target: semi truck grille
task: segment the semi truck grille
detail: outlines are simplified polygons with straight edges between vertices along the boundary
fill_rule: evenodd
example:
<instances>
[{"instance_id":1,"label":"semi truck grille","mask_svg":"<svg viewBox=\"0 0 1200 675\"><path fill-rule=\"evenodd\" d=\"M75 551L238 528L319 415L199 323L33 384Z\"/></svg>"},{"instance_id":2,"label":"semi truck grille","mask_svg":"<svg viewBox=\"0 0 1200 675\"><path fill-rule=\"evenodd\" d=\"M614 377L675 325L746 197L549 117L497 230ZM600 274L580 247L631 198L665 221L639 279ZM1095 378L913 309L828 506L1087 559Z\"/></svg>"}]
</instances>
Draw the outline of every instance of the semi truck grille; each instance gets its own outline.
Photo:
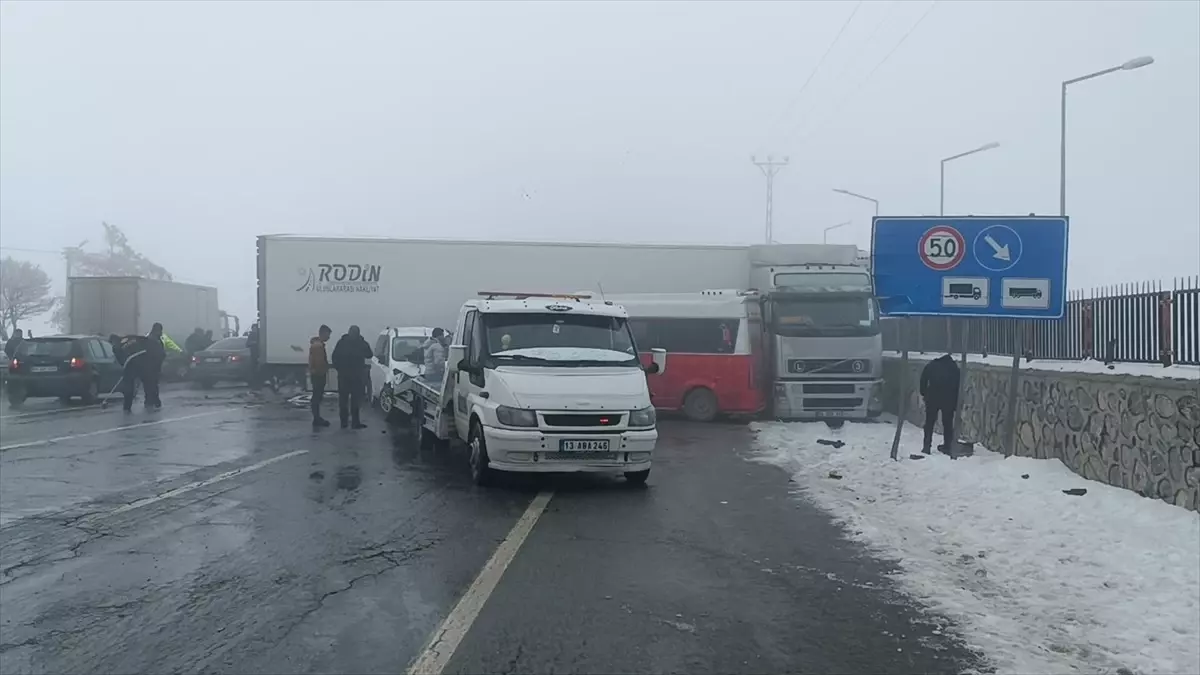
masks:
<instances>
[{"instance_id":1,"label":"semi truck grille","mask_svg":"<svg viewBox=\"0 0 1200 675\"><path fill-rule=\"evenodd\" d=\"M846 374L861 375L870 373L871 369L870 361L866 359L788 359L787 364L788 372L792 374Z\"/></svg>"},{"instance_id":2,"label":"semi truck grille","mask_svg":"<svg viewBox=\"0 0 1200 675\"><path fill-rule=\"evenodd\" d=\"M825 398L807 397L802 399L802 404L805 409L854 409L863 405L863 398Z\"/></svg>"},{"instance_id":3,"label":"semi truck grille","mask_svg":"<svg viewBox=\"0 0 1200 675\"><path fill-rule=\"evenodd\" d=\"M623 415L619 414L545 414L543 416L547 425L552 426L575 427L608 427L620 425Z\"/></svg>"},{"instance_id":4,"label":"semi truck grille","mask_svg":"<svg viewBox=\"0 0 1200 675\"><path fill-rule=\"evenodd\" d=\"M802 385L804 394L855 394L856 385L851 383L807 383Z\"/></svg>"}]
</instances>

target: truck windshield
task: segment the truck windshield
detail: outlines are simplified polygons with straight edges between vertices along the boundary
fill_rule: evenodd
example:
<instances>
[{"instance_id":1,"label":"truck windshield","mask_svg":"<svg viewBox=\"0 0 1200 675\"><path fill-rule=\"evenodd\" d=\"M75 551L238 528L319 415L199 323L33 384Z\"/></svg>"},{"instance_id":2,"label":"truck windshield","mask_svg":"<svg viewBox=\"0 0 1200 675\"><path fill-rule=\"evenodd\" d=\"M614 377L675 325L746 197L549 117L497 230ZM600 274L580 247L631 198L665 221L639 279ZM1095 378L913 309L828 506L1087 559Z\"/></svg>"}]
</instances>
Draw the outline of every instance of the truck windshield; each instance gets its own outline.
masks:
<instances>
[{"instance_id":1,"label":"truck windshield","mask_svg":"<svg viewBox=\"0 0 1200 675\"><path fill-rule=\"evenodd\" d=\"M640 363L634 349L632 337L626 320L618 317L576 314L497 313L481 315L485 327L487 355L496 362L525 365L620 366L638 367Z\"/></svg>"},{"instance_id":2,"label":"truck windshield","mask_svg":"<svg viewBox=\"0 0 1200 675\"><path fill-rule=\"evenodd\" d=\"M787 337L839 337L868 336L878 334L879 328L873 298L868 296L842 296L834 298L792 298L772 302L773 326L775 334Z\"/></svg>"}]
</instances>

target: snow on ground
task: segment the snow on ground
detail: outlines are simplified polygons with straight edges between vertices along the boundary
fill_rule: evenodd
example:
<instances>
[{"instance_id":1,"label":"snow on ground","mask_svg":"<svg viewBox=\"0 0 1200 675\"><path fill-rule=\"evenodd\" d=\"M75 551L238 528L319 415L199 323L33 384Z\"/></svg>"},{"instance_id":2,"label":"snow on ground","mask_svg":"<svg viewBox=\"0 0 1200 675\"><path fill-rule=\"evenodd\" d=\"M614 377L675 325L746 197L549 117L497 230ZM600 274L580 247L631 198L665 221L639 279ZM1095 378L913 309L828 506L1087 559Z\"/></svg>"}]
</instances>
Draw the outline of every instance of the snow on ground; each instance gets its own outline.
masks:
<instances>
[{"instance_id":1,"label":"snow on ground","mask_svg":"<svg viewBox=\"0 0 1200 675\"><path fill-rule=\"evenodd\" d=\"M1028 362L1022 359L1020 366L1021 370L1043 370L1100 374L1145 376L1162 378L1195 380L1200 379L1200 366L1188 365L1175 365L1168 367L1144 363L1115 363L1111 370L1101 361L1092 360L1076 361L1052 360L1035 360ZM968 354L968 362L1011 368L1012 356ZM915 360L930 360L942 356L944 352L927 352L923 354L910 351L909 358ZM885 357L900 358L900 352L884 352ZM960 354L954 354L956 362L960 358Z\"/></svg>"},{"instance_id":2,"label":"snow on ground","mask_svg":"<svg viewBox=\"0 0 1200 675\"><path fill-rule=\"evenodd\" d=\"M1200 673L1200 514L1079 477L1059 462L1001 455L976 448L975 456L954 460L937 453L916 462L908 455L920 452L922 430L906 425L897 462L889 459L894 424L849 424L835 432L821 423L757 423L753 425L759 459L788 469L802 494L833 515L846 528L848 536L898 562L897 581L907 593L959 625L967 642L985 654L1001 673L1114 673L1122 667L1141 674ZM842 440L847 444L838 449L815 442L819 439ZM1062 489L1087 488L1085 496L1068 496Z\"/></svg>"}]
</instances>

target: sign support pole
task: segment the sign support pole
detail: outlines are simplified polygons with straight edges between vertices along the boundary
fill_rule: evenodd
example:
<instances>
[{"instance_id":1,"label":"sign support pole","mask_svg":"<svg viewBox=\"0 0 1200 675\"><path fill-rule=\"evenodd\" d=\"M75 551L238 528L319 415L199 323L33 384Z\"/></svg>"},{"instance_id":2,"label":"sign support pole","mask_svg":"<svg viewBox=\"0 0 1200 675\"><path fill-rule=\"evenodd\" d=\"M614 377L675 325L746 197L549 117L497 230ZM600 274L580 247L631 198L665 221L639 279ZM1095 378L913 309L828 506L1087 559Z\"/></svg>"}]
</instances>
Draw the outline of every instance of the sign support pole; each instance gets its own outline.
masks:
<instances>
[{"instance_id":1,"label":"sign support pole","mask_svg":"<svg viewBox=\"0 0 1200 675\"><path fill-rule=\"evenodd\" d=\"M1004 430L1004 452L1006 458L1015 454L1015 431L1017 415L1016 411L1019 382L1020 361L1023 348L1024 325L1019 324L1015 341L1015 347L1012 362L1007 400L1007 411Z\"/></svg>"},{"instance_id":2,"label":"sign support pole","mask_svg":"<svg viewBox=\"0 0 1200 675\"><path fill-rule=\"evenodd\" d=\"M904 318L902 324L902 341L903 347L900 368L900 397L897 408L897 419L895 432L890 452L891 460L897 460L899 446L902 430L908 407L909 399L909 352L908 339L911 332L910 319Z\"/></svg>"},{"instance_id":3,"label":"sign support pole","mask_svg":"<svg viewBox=\"0 0 1200 675\"><path fill-rule=\"evenodd\" d=\"M962 436L962 412L966 385L967 370L968 366L967 359L970 329L970 318L962 318L961 323L961 349L958 390L957 394L953 428L957 436ZM947 448L951 457L955 457L957 453L957 438L946 438Z\"/></svg>"}]
</instances>

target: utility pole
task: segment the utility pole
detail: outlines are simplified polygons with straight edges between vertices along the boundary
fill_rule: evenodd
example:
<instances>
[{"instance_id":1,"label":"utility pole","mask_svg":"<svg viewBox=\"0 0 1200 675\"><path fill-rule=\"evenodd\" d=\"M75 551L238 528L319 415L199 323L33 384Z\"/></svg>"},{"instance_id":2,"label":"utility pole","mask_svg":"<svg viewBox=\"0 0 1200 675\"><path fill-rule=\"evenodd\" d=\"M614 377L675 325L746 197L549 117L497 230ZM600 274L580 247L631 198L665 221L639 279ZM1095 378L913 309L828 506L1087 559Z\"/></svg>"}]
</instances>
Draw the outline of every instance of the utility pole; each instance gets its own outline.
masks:
<instances>
[{"instance_id":1,"label":"utility pole","mask_svg":"<svg viewBox=\"0 0 1200 675\"><path fill-rule=\"evenodd\" d=\"M789 163L789 157L783 157L781 161L775 159L773 155L768 155L765 160L759 160L756 156L751 157L752 163L759 167L767 180L766 189L765 234L765 243L770 244L773 240L773 183L775 175Z\"/></svg>"}]
</instances>

